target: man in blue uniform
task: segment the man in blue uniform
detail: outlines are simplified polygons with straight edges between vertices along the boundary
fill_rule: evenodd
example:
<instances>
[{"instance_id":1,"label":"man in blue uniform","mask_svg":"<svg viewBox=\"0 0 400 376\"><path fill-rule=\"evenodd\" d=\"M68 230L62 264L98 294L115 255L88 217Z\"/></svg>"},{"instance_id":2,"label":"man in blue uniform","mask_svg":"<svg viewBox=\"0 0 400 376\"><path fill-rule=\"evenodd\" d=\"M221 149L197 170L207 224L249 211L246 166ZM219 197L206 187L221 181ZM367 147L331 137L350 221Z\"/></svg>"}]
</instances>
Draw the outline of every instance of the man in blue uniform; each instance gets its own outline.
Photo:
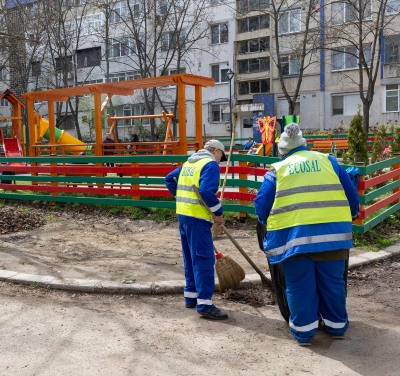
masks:
<instances>
[{"instance_id":1,"label":"man in blue uniform","mask_svg":"<svg viewBox=\"0 0 400 376\"><path fill-rule=\"evenodd\" d=\"M213 222L212 217L201 203L192 187L193 183L198 187L203 199L215 216L214 222L218 225L223 225L222 206L217 196L220 183L220 175L219 162L227 160L223 144L217 140L211 140L206 143L204 148L191 156L183 165L169 174L165 179L167 187L173 196L176 196L176 211L178 215L184 263L186 283L184 293L186 308L196 308L199 315L207 318L217 320L228 319L227 314L222 312L213 304L212 300L215 284L214 270L215 258L211 229Z\"/></svg>"},{"instance_id":2,"label":"man in blue uniform","mask_svg":"<svg viewBox=\"0 0 400 376\"><path fill-rule=\"evenodd\" d=\"M301 345L308 345L319 326L319 313L326 327L334 338L343 338L349 324L346 309L345 283L343 278L348 249L352 247L352 219L357 218L359 210L359 197L346 172L337 162L333 156L311 151L305 147L306 142L297 124L291 123L285 129L278 143L278 150L283 157L280 162L271 165L270 171L266 174L261 188L255 200L255 210L261 223L267 222L267 232L264 238L264 250L271 264L282 263L285 275L287 288L286 292L291 315L289 321L292 334Z\"/></svg>"}]
</instances>

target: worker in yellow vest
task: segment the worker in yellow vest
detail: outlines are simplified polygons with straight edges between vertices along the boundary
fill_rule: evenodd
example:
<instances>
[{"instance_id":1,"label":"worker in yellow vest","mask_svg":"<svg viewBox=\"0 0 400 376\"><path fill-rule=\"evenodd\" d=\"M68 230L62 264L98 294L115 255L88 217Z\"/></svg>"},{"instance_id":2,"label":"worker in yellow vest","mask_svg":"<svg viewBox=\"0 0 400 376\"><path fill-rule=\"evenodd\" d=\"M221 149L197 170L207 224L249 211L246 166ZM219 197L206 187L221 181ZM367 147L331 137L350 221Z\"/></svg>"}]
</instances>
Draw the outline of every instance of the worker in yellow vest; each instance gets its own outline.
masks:
<instances>
[{"instance_id":1,"label":"worker in yellow vest","mask_svg":"<svg viewBox=\"0 0 400 376\"><path fill-rule=\"evenodd\" d=\"M255 200L255 210L261 223L267 223L267 231L264 237L264 250L271 264L282 263L287 285L286 293L290 312L289 326L294 337L302 345L309 345L311 339L319 327L319 315L323 321L328 332L335 338L344 338L344 334L349 324L346 308L346 297L344 276L345 270L345 261L348 251L352 246L352 219L358 218L359 208L359 200L357 192L343 167L339 165L334 157L307 149L305 141L297 123L287 125L279 140L278 151L283 157L281 161L273 164L264 178L263 184Z\"/></svg>"},{"instance_id":2,"label":"worker in yellow vest","mask_svg":"<svg viewBox=\"0 0 400 376\"><path fill-rule=\"evenodd\" d=\"M202 316L210 319L219 320L228 319L227 314L222 312L213 304L212 297L215 286L214 266L215 259L211 229L213 222L212 217L201 203L192 187L193 183L198 188L203 199L215 216L214 222L218 225L223 225L222 206L217 196L220 183L220 175L219 162L227 160L223 144L217 140L211 140L206 143L204 148L191 156L183 165L169 174L165 179L166 185L172 195L176 197L176 211L178 215L180 232L184 262L186 285L184 289L186 308L196 308L198 313Z\"/></svg>"}]
</instances>

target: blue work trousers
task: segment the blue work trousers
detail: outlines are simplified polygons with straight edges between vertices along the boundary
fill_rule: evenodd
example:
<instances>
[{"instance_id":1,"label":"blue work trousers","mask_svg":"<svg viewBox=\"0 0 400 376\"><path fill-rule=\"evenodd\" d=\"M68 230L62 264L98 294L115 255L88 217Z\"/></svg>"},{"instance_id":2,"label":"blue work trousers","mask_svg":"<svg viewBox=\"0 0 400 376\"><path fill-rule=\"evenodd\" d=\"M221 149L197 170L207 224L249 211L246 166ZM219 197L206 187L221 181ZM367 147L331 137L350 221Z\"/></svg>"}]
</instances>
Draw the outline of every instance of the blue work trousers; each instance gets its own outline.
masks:
<instances>
[{"instance_id":1,"label":"blue work trousers","mask_svg":"<svg viewBox=\"0 0 400 376\"><path fill-rule=\"evenodd\" d=\"M214 272L215 256L211 231L211 227L208 223L200 224L195 224L179 223L179 227L181 238L186 284L184 291L184 296L187 304L192 304L197 303L196 307L197 311L204 311L215 306L212 301L212 297L215 286L215 276Z\"/></svg>"},{"instance_id":2,"label":"blue work trousers","mask_svg":"<svg viewBox=\"0 0 400 376\"><path fill-rule=\"evenodd\" d=\"M349 324L346 309L346 301L345 282L343 278L345 267L345 260L331 261L314 261L308 257L292 260L288 259L282 263L286 279L288 304L291 312L289 324L293 336L300 342L309 342L317 330L319 325L318 311L324 322L326 329L334 335L343 335L347 329Z\"/></svg>"}]
</instances>

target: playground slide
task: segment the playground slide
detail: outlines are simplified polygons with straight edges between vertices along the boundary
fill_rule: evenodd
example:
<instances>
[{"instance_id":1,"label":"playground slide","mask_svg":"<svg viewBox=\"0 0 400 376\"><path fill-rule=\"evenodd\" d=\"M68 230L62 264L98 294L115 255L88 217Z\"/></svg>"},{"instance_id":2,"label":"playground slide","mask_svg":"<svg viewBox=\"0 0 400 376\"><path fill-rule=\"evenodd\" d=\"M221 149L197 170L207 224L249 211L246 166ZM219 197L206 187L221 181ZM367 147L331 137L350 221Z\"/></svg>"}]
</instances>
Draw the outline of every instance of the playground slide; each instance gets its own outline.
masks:
<instances>
[{"instance_id":1,"label":"playground slide","mask_svg":"<svg viewBox=\"0 0 400 376\"><path fill-rule=\"evenodd\" d=\"M20 143L19 137L15 138L4 138L3 131L4 130L0 129L0 139L1 137L5 157L12 158L20 158L24 157L23 152L23 150ZM16 162L12 162L14 163L8 163L8 165L13 166L26 166L26 163Z\"/></svg>"},{"instance_id":2,"label":"playground slide","mask_svg":"<svg viewBox=\"0 0 400 376\"><path fill-rule=\"evenodd\" d=\"M62 130L55 128L55 134L56 144L62 145L72 145L64 147L65 152L76 154L90 150L91 150L92 146L87 146L81 141ZM44 138L50 141L49 127L49 123L47 119L40 118L40 138Z\"/></svg>"}]
</instances>

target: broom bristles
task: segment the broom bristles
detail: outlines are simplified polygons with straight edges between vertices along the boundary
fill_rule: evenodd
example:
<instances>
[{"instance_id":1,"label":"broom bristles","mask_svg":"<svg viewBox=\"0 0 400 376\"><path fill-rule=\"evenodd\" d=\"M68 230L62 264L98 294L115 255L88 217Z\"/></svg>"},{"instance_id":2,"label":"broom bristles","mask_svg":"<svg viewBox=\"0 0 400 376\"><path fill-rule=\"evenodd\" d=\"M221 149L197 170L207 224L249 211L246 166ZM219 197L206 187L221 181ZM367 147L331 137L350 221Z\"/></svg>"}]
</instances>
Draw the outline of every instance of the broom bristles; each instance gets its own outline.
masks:
<instances>
[{"instance_id":1,"label":"broom bristles","mask_svg":"<svg viewBox=\"0 0 400 376\"><path fill-rule=\"evenodd\" d=\"M215 267L218 278L219 284L219 289L221 293L222 293L230 289L233 289L239 286L240 282L245 278L245 273L242 267L235 261L229 256L224 256L216 261Z\"/></svg>"}]
</instances>

